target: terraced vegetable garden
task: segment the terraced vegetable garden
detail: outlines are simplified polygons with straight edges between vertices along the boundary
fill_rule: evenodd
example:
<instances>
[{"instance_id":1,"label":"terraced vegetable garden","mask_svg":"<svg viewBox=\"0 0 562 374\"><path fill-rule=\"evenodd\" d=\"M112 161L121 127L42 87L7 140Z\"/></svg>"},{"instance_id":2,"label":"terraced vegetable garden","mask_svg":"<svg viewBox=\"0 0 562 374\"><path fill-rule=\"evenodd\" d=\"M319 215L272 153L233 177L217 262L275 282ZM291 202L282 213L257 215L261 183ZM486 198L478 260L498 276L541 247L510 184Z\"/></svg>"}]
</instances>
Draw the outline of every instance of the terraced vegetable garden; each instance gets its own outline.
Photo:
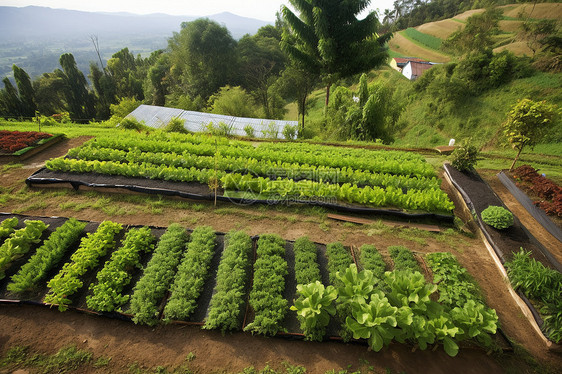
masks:
<instances>
[{"instance_id":1,"label":"terraced vegetable garden","mask_svg":"<svg viewBox=\"0 0 562 374\"><path fill-rule=\"evenodd\" d=\"M67 157L50 160L46 164L47 170L40 171L28 179L28 184L37 185L64 180L76 184L81 184L80 175L90 174L136 178L136 184L140 186L142 180L181 182L183 187L190 183L192 196L211 198L216 188L220 197L235 202L277 202L294 201L308 203L330 203L334 206L378 208L411 213L436 213L450 219L454 206L445 192L441 190L435 169L419 154L395 151L382 151L325 146L302 143L261 143L256 146L249 142L238 141L198 134L181 135L161 132L153 134L148 138L143 134L107 137L98 137L77 148L70 150Z\"/></svg>"},{"instance_id":2,"label":"terraced vegetable garden","mask_svg":"<svg viewBox=\"0 0 562 374\"><path fill-rule=\"evenodd\" d=\"M514 349L499 328L498 313L511 337L515 317L505 318L504 301L490 300L497 288L489 283L476 268L488 260L488 253L480 255L474 242L469 257L465 247L438 243L448 235L436 233L428 247L422 234L398 230L372 239L381 229L377 226L354 227L326 222L325 209L297 207L212 207L212 203L178 202L161 228L163 216L153 212L132 219L126 209L117 222L108 221L109 211L97 215L88 199L99 198L101 194L25 189L22 180L29 172L21 170L11 176L32 196L57 196L32 215L0 214L0 303L36 304L64 311L68 309L121 320L119 325L140 324L175 331L174 325L194 325L207 330L248 332L226 336L266 335L317 341L335 340L360 342L383 356L398 349L407 351L438 350L455 357L459 351L485 352ZM46 167L34 173L26 182L31 186L68 184L78 190L83 185L120 193L128 190L200 199L217 200L236 203L305 203L356 212L399 215L408 219L427 217L452 222L454 205L442 189L435 168L417 153L281 142L249 142L198 134L116 132L111 135L101 135L68 152L65 157L47 160ZM514 287L528 295L543 321L539 325L551 344L560 341L559 287L560 273L534 262L535 253L522 252L505 264ZM138 213L141 202L165 198L111 195L103 197L103 203L123 201ZM74 215L102 223L38 215L69 215L63 200L87 201ZM452 254L438 251L457 249L460 261L484 283L487 297L499 313L487 306L477 284ZM282 225L271 230L296 241L288 241L268 230L278 222ZM195 327L188 330L207 336L215 336ZM544 282L538 282L531 275L537 273ZM517 251L513 246L506 249L506 254ZM464 241L458 231L454 240ZM126 225L145 223L158 226ZM324 243L312 242L306 235ZM214 231L235 229L227 233Z\"/></svg>"},{"instance_id":3,"label":"terraced vegetable garden","mask_svg":"<svg viewBox=\"0 0 562 374\"><path fill-rule=\"evenodd\" d=\"M109 221L99 223L60 218L41 218L5 215L0 227L3 243L0 247L0 261L3 280L0 287L3 302L29 302L50 305L64 311L70 308L132 321L137 324L188 323L201 325L204 329L241 330L263 335L290 334L310 340L336 339L365 341L376 352L394 340L421 349L442 346L451 357L457 355L461 341L491 349L497 338L498 319L495 312L484 304L476 286L453 256L447 253L433 253L425 258L415 255L405 247L388 247L391 263L386 263L375 246L366 245L354 249L337 242L326 245L311 242L306 236L289 243L274 233L251 237L241 231L217 233L207 226L200 226L191 231L174 223L167 228L125 226Z\"/></svg>"}]
</instances>

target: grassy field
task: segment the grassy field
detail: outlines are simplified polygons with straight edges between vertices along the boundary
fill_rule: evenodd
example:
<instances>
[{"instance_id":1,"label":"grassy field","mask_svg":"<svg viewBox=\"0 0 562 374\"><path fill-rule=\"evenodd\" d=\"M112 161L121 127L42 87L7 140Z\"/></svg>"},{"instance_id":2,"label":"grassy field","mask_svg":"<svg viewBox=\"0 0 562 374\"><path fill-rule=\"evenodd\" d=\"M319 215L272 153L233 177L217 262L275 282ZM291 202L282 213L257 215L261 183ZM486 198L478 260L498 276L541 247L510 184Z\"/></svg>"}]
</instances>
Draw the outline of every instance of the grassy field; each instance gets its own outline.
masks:
<instances>
[{"instance_id":1,"label":"grassy field","mask_svg":"<svg viewBox=\"0 0 562 374\"><path fill-rule=\"evenodd\" d=\"M504 9L504 16L509 17L517 18L521 12L528 14L530 14L532 18L537 19L545 18L550 19L558 19L558 20L562 18L562 3L539 3L535 5L529 3L524 4L516 5L508 5L500 7L500 8Z\"/></svg>"},{"instance_id":2,"label":"grassy field","mask_svg":"<svg viewBox=\"0 0 562 374\"><path fill-rule=\"evenodd\" d=\"M409 28L403 31L403 35L407 38L419 44L421 44L425 47L435 50L440 50L442 41L439 37L435 37L435 36L423 33L416 29L412 28Z\"/></svg>"},{"instance_id":3,"label":"grassy field","mask_svg":"<svg viewBox=\"0 0 562 374\"><path fill-rule=\"evenodd\" d=\"M422 58L434 62L450 62L450 57L444 54L425 47L407 38L401 33L395 33L393 37L389 43L390 49L399 53L405 56Z\"/></svg>"},{"instance_id":4,"label":"grassy field","mask_svg":"<svg viewBox=\"0 0 562 374\"><path fill-rule=\"evenodd\" d=\"M440 38L445 39L451 35L451 34L459 29L462 29L463 25L464 24L460 23L453 19L447 19L443 20L427 23L416 27L417 30L423 33L431 35Z\"/></svg>"}]
</instances>

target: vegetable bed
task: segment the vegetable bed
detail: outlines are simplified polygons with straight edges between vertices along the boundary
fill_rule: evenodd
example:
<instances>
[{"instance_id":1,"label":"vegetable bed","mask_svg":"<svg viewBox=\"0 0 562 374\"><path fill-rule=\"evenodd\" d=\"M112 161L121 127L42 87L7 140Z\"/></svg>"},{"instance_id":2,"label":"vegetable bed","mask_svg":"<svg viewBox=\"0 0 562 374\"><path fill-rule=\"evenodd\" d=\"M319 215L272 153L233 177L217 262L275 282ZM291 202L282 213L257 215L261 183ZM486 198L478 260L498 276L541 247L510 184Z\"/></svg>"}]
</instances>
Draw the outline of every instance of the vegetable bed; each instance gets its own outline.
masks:
<instances>
[{"instance_id":1,"label":"vegetable bed","mask_svg":"<svg viewBox=\"0 0 562 374\"><path fill-rule=\"evenodd\" d=\"M28 157L46 147L50 146L59 140L64 138L64 135L60 134L56 134L54 135L47 133L31 131L22 132L18 131L0 130L0 158L10 160L14 158Z\"/></svg>"},{"instance_id":2,"label":"vegetable bed","mask_svg":"<svg viewBox=\"0 0 562 374\"><path fill-rule=\"evenodd\" d=\"M497 264L508 277L514 288L519 291L520 298L513 293L515 299L525 313L531 312L536 324L537 331L542 334L547 347L552 350L561 350L560 344L562 335L562 308L559 301L560 290L559 284L561 265L552 254L537 241L527 230L515 216L513 225L505 229L497 229L485 224L481 218L481 213L489 206L501 206L502 202L488 185L482 180L478 174L464 174L449 165L445 165L445 169L454 186L458 189L463 199L475 217L479 228L495 252L498 259ZM526 299L525 295L530 298L531 302ZM523 303L527 304L526 308Z\"/></svg>"},{"instance_id":3,"label":"vegetable bed","mask_svg":"<svg viewBox=\"0 0 562 374\"><path fill-rule=\"evenodd\" d=\"M197 323L208 329L243 330L266 335L294 335L313 340L334 339L366 339L373 350L378 350L393 340L424 349L443 344L449 355L456 355L460 341L477 339L480 344L490 348L497 326L497 316L475 294L469 281L462 277L465 272L451 256L434 259L430 267L436 273L446 274L449 268L456 269L459 279L450 276L433 279L439 286L426 281L432 274L422 271L418 259L406 247L388 247L393 265L386 264L373 245L363 245L358 253L338 243L319 244L302 237L293 243L269 234L251 238L243 232L233 231L225 235L203 226L188 230L176 223L166 228L124 226L106 220L100 224L61 218L39 218L4 214L0 223L1 246L9 242L19 230L34 221L48 226L39 243L16 263L6 269L6 278L0 282L1 302L30 302L57 307L62 311L71 308L131 320L135 323L153 325L160 323ZM385 319L388 329L365 317L376 310L375 303L385 303ZM302 310L314 306L322 313L321 321L310 322L310 313ZM51 259L43 249L52 247L54 243L60 243L62 249ZM26 287L12 287L17 281L33 279ZM438 289L441 295L440 304L429 297ZM466 290L459 298L450 294L454 289ZM317 292L323 293L321 305L315 303ZM368 270L358 272L357 265ZM41 276L33 276L32 268ZM70 238L63 241L66 232Z\"/></svg>"},{"instance_id":4,"label":"vegetable bed","mask_svg":"<svg viewBox=\"0 0 562 374\"><path fill-rule=\"evenodd\" d=\"M142 180L173 182L183 185L189 184L191 188L176 189L166 184L171 193L178 192L186 197L212 198L216 186L220 199L235 202L292 202L333 205L342 207L390 210L401 213L420 213L440 215L452 220L451 211L455 207L441 187L435 171L419 154L395 151L381 151L325 146L300 143L260 143L257 147L250 143L198 134L188 135L157 133L148 137L144 135L129 135L125 137L99 137L69 151L67 157L50 160L46 164L47 170L31 176L27 183L34 185L61 182L99 186L100 182L82 177L89 174L130 178L128 187L158 187L144 184ZM123 186L123 180L107 181L104 186Z\"/></svg>"}]
</instances>

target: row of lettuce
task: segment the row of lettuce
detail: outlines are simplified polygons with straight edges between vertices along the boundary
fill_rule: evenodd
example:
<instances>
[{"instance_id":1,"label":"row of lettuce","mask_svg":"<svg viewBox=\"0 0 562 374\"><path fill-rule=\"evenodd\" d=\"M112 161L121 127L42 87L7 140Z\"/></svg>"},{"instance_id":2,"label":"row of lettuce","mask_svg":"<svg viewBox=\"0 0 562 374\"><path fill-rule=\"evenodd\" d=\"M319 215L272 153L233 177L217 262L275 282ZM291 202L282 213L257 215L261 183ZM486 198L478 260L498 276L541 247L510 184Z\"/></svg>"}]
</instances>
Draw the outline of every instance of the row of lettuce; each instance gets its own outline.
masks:
<instances>
[{"instance_id":1,"label":"row of lettuce","mask_svg":"<svg viewBox=\"0 0 562 374\"><path fill-rule=\"evenodd\" d=\"M319 340L337 332L345 341L354 338L367 340L372 349L378 350L394 341L413 344L421 349L441 345L450 356L457 355L459 341L471 340L488 347L492 346L491 334L496 332L498 321L495 311L485 306L475 283L452 255L447 253L432 253L424 259L433 273L433 282L428 282L412 252L403 247L389 247L388 252L394 265L391 271L378 250L373 245L363 245L359 250L356 264L349 250L340 243L329 243L326 248L328 284L322 283L318 246L305 237L297 239L292 246L295 260L294 268L297 296L292 307L284 296L289 270L286 256L289 246L278 235L261 234L254 251L252 238L240 230L226 234L215 280L214 289L206 314L204 328L226 331L244 329L253 333L272 335L285 331L283 326L290 309L296 311L302 333L310 340ZM148 227L124 229L119 223L103 221L96 230L84 236L85 223L69 218L46 238L24 265L12 272L7 288L10 292L22 295L48 286L44 303L56 305L62 312L74 303L83 291L86 272L100 268L86 291L86 308L100 312L119 312L131 314L134 323L154 325L160 321L189 320L200 305L200 296L210 277L211 262L219 247L215 232L209 227L200 226L190 233L179 224L172 224L158 239ZM18 218L9 218L0 223L0 234L5 240L0 248L1 274L42 239L48 226L40 220L26 220L23 228L17 230ZM246 294L254 317L244 325ZM141 258L145 255L150 259L143 268ZM136 283L132 285L134 274L142 274ZM337 330L327 332L330 323ZM59 267L57 274L47 279ZM63 257L68 260L60 267Z\"/></svg>"},{"instance_id":2,"label":"row of lettuce","mask_svg":"<svg viewBox=\"0 0 562 374\"><path fill-rule=\"evenodd\" d=\"M433 167L419 154L395 151L379 151L296 143L260 143L257 147L250 143L194 134L155 133L148 137L141 134L120 135L99 137L69 151L68 157L51 160L45 164L49 170L80 173L95 173L181 182L196 182L209 185L219 184L224 191L242 191L265 197L292 198L335 198L339 201L378 207L395 207L407 210L420 210L432 212L449 212L455 207L442 189Z\"/></svg>"}]
</instances>

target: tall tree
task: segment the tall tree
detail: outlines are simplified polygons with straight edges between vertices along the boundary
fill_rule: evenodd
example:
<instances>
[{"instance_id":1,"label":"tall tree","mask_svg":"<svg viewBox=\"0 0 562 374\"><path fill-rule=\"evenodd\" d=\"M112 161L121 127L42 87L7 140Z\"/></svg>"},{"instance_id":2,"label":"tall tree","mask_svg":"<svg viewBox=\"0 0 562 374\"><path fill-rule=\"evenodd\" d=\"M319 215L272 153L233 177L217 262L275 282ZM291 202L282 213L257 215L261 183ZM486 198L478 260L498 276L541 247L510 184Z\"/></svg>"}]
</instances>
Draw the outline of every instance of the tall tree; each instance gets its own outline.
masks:
<instances>
[{"instance_id":1,"label":"tall tree","mask_svg":"<svg viewBox=\"0 0 562 374\"><path fill-rule=\"evenodd\" d=\"M188 95L192 98L199 96L206 100L221 87L232 82L231 78L236 70L235 41L226 27L220 25L216 22L208 19L198 19L192 22L183 22L179 33L175 33L169 42L171 69L171 76L174 80L173 85L177 95Z\"/></svg>"},{"instance_id":2,"label":"tall tree","mask_svg":"<svg viewBox=\"0 0 562 374\"><path fill-rule=\"evenodd\" d=\"M297 104L298 114L301 118L299 122L299 136L303 136L305 128L305 116L307 111L308 101L308 97L318 82L318 76L301 69L294 65L289 65L282 73L277 82L278 88L284 98L292 100L296 100Z\"/></svg>"},{"instance_id":3,"label":"tall tree","mask_svg":"<svg viewBox=\"0 0 562 374\"><path fill-rule=\"evenodd\" d=\"M70 53L65 53L60 56L59 62L63 70L56 70L56 74L61 77L64 83L64 93L70 114L73 119L80 120L88 120L94 118L94 101L88 89L88 85L84 75L78 68L74 56Z\"/></svg>"},{"instance_id":4,"label":"tall tree","mask_svg":"<svg viewBox=\"0 0 562 374\"><path fill-rule=\"evenodd\" d=\"M124 48L114 54L113 54L111 59L108 60L107 65L107 69L114 82L117 97L121 98L126 97L133 97L139 100L144 100L144 95L142 85L143 76L140 67L144 64L142 59L139 55L137 58L130 52L128 48Z\"/></svg>"},{"instance_id":5,"label":"tall tree","mask_svg":"<svg viewBox=\"0 0 562 374\"><path fill-rule=\"evenodd\" d=\"M90 64L90 73L89 78L93 85L96 98L95 106L96 110L96 118L101 119L108 119L110 115L110 105L117 103L116 86L111 76L107 73L105 69L100 69L96 63L92 62Z\"/></svg>"},{"instance_id":6,"label":"tall tree","mask_svg":"<svg viewBox=\"0 0 562 374\"><path fill-rule=\"evenodd\" d=\"M266 118L273 118L277 117L275 114L276 110L273 106L274 101L272 97L270 88L275 82L279 74L285 67L285 57L280 48L281 33L273 26L265 26L260 29L255 36L246 35L238 42L237 47L238 54L240 58L240 74L243 82L243 86L254 98L262 107Z\"/></svg>"},{"instance_id":7,"label":"tall tree","mask_svg":"<svg viewBox=\"0 0 562 374\"><path fill-rule=\"evenodd\" d=\"M18 117L22 115L22 106L17 89L13 85L9 79L6 76L3 80L4 88L0 93L0 113L5 116L11 116Z\"/></svg>"},{"instance_id":8,"label":"tall tree","mask_svg":"<svg viewBox=\"0 0 562 374\"><path fill-rule=\"evenodd\" d=\"M168 54L160 53L156 61L150 68L148 72L148 79L151 85L149 85L152 98L152 105L163 106L165 105L166 97L167 92L168 94L168 86L166 81L166 77L170 70L170 65L169 58Z\"/></svg>"},{"instance_id":9,"label":"tall tree","mask_svg":"<svg viewBox=\"0 0 562 374\"><path fill-rule=\"evenodd\" d=\"M65 83L60 74L56 71L51 73L45 73L37 79L33 80L33 84L38 110L41 114L50 115L68 110L65 103Z\"/></svg>"},{"instance_id":10,"label":"tall tree","mask_svg":"<svg viewBox=\"0 0 562 374\"><path fill-rule=\"evenodd\" d=\"M25 70L21 68L14 64L12 67L19 95L19 99L21 104L21 115L25 117L34 117L37 109L37 106L35 102L35 95L34 90L32 86L31 80L29 76Z\"/></svg>"},{"instance_id":11,"label":"tall tree","mask_svg":"<svg viewBox=\"0 0 562 374\"><path fill-rule=\"evenodd\" d=\"M357 15L366 9L371 0L290 0L291 5L300 13L297 17L286 5L282 9L284 18L288 28L284 33L281 45L283 49L295 63L305 70L322 78L326 88L326 108L329 101L330 86L338 79L347 77L373 69L385 63L388 57L387 50L384 46L392 34L377 35L377 31L380 25L375 12L371 12L362 20L357 19Z\"/></svg>"}]
</instances>

